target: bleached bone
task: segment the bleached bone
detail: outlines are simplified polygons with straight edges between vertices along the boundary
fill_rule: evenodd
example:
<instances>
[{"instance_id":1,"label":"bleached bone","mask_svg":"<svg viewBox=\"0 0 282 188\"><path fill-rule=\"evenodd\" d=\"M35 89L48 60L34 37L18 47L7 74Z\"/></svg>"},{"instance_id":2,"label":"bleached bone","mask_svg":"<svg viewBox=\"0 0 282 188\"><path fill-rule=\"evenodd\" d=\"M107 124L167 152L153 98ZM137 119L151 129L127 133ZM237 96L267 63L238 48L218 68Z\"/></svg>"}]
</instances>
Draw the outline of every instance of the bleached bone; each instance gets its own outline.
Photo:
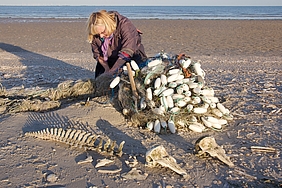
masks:
<instances>
[{"instance_id":1,"label":"bleached bone","mask_svg":"<svg viewBox=\"0 0 282 188\"><path fill-rule=\"evenodd\" d=\"M102 154L113 155L121 156L123 154L122 150L125 142L121 142L119 146L118 145L116 149L115 150L116 142L109 139L106 142L100 137L91 133L81 130L69 129L65 130L61 128L48 128L35 132L29 132L25 133L25 136L33 137L42 139L55 141L67 144L74 147L83 148L86 150L93 150L98 152ZM95 144L95 143L98 138L99 145Z\"/></svg>"},{"instance_id":2,"label":"bleached bone","mask_svg":"<svg viewBox=\"0 0 282 188\"><path fill-rule=\"evenodd\" d=\"M97 163L95 166L95 168L97 168L105 166L109 164L115 163L114 162L114 160L109 160L111 159L103 158L105 159L101 159L99 160L98 158Z\"/></svg>"},{"instance_id":3,"label":"bleached bone","mask_svg":"<svg viewBox=\"0 0 282 188\"><path fill-rule=\"evenodd\" d=\"M201 156L205 154L206 153L208 153L210 156L218 158L221 161L226 164L230 167L234 167L234 164L230 161L229 157L226 156L225 151L225 150L218 145L215 140L215 138L211 137L203 137L205 138L200 138L200 139L196 141L195 148L197 155Z\"/></svg>"},{"instance_id":4,"label":"bleached bone","mask_svg":"<svg viewBox=\"0 0 282 188\"><path fill-rule=\"evenodd\" d=\"M123 169L119 168L117 169L110 170L104 169L99 169L98 172L100 173L111 174L118 173Z\"/></svg>"},{"instance_id":5,"label":"bleached bone","mask_svg":"<svg viewBox=\"0 0 282 188\"><path fill-rule=\"evenodd\" d=\"M175 172L183 176L187 176L187 172L180 168L180 167L176 162L175 158L174 158L167 153L165 149L162 145L158 145L153 147L146 152L146 162L148 167L155 167L159 165L163 167L167 167L174 171Z\"/></svg>"},{"instance_id":6,"label":"bleached bone","mask_svg":"<svg viewBox=\"0 0 282 188\"><path fill-rule=\"evenodd\" d=\"M77 164L79 164L92 163L93 161L93 160L92 156L89 156L85 159L77 162Z\"/></svg>"}]
</instances>

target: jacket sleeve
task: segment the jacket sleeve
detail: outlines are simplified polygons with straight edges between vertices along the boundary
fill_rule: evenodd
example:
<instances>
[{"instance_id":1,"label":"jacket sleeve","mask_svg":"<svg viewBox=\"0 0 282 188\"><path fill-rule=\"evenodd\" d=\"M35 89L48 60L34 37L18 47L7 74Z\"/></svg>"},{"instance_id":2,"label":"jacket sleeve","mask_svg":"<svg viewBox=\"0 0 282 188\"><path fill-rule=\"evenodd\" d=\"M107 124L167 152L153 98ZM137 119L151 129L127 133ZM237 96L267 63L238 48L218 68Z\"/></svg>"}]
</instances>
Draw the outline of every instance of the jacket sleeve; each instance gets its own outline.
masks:
<instances>
[{"instance_id":1,"label":"jacket sleeve","mask_svg":"<svg viewBox=\"0 0 282 188\"><path fill-rule=\"evenodd\" d=\"M128 55L131 57L133 56L135 52L137 52L139 47L138 47L140 39L140 36L136 28L128 18L124 17L123 18L120 22L118 27L120 27L121 46L120 54L121 56Z\"/></svg>"}]
</instances>

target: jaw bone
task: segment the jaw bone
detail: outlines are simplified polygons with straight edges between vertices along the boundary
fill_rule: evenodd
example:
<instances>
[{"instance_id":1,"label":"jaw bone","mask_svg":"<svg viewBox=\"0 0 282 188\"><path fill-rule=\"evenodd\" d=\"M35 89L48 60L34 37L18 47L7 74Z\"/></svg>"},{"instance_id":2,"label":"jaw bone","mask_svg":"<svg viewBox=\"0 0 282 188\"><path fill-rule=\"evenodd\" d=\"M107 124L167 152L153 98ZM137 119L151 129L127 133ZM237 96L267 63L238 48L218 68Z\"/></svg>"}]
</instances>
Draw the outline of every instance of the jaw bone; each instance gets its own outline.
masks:
<instances>
[{"instance_id":1,"label":"jaw bone","mask_svg":"<svg viewBox=\"0 0 282 188\"><path fill-rule=\"evenodd\" d=\"M174 158L167 153L165 149L162 145L158 145L160 146L155 146L150 149L146 152L146 162L148 167L155 167L158 165L162 166L163 167L167 167L174 171L175 172L187 178L188 175L187 175L186 171L185 171L179 167L179 166L176 162L175 158Z\"/></svg>"}]
</instances>

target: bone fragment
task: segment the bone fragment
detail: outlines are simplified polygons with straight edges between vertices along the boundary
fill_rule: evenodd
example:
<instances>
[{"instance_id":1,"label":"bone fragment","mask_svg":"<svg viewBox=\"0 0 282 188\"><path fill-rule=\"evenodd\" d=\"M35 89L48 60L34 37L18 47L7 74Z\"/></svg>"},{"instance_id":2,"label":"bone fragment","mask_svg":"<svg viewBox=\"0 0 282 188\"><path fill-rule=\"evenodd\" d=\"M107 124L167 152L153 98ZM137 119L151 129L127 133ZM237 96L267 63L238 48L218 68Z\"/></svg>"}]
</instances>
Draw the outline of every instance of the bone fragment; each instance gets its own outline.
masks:
<instances>
[{"instance_id":1,"label":"bone fragment","mask_svg":"<svg viewBox=\"0 0 282 188\"><path fill-rule=\"evenodd\" d=\"M77 164L82 164L89 163L93 162L93 160L92 156L88 156L85 160L78 161Z\"/></svg>"},{"instance_id":2,"label":"bone fragment","mask_svg":"<svg viewBox=\"0 0 282 188\"><path fill-rule=\"evenodd\" d=\"M276 152L278 151L274 148L269 147L257 146L251 146L251 150L253 151L264 152Z\"/></svg>"},{"instance_id":3,"label":"bone fragment","mask_svg":"<svg viewBox=\"0 0 282 188\"><path fill-rule=\"evenodd\" d=\"M116 153L117 156L120 156L124 153L122 151L125 141L122 141L119 146Z\"/></svg>"},{"instance_id":4,"label":"bone fragment","mask_svg":"<svg viewBox=\"0 0 282 188\"><path fill-rule=\"evenodd\" d=\"M117 173L121 171L122 170L120 167L119 169L111 170L103 170L101 169L97 171L100 173Z\"/></svg>"},{"instance_id":5,"label":"bone fragment","mask_svg":"<svg viewBox=\"0 0 282 188\"><path fill-rule=\"evenodd\" d=\"M98 167L106 166L106 165L114 163L114 161L106 158L104 159L98 160L96 166L95 164L95 168L100 168Z\"/></svg>"},{"instance_id":6,"label":"bone fragment","mask_svg":"<svg viewBox=\"0 0 282 188\"><path fill-rule=\"evenodd\" d=\"M125 162L128 166L132 168L136 166L138 164L138 160L137 160L136 156L132 156L134 157L130 156L129 160L125 160Z\"/></svg>"},{"instance_id":7,"label":"bone fragment","mask_svg":"<svg viewBox=\"0 0 282 188\"><path fill-rule=\"evenodd\" d=\"M107 151L109 146L110 146L111 142L111 140L109 138L104 145L103 151Z\"/></svg>"}]
</instances>

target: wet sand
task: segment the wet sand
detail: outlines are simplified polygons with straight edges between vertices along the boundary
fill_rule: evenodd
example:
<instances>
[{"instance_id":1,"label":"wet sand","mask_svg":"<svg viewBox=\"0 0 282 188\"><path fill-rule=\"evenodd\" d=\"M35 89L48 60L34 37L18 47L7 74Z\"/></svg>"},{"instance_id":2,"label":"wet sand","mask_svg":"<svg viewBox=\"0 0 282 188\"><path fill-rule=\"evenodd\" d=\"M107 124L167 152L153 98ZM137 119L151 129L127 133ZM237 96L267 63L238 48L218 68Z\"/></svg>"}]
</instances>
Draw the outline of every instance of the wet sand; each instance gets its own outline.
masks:
<instances>
[{"instance_id":1,"label":"wet sand","mask_svg":"<svg viewBox=\"0 0 282 188\"><path fill-rule=\"evenodd\" d=\"M150 57L162 51L171 54L184 53L191 56L192 60L199 60L206 73L206 83L215 90L215 94L234 116L233 120L221 131L210 130L204 133L184 132L179 131L175 134L158 134L130 126L123 117L110 103L99 103L97 98L91 99L88 107L81 105L81 101L67 104L56 110L41 113L33 112L28 112L13 114L0 114L0 160L0 183L2 187L45 187L49 186L74 187L171 187L280 187L282 181L281 166L282 160L280 154L282 147L281 118L282 104L281 100L282 84L282 20L133 20L134 24L143 32L143 43L147 53ZM30 89L38 87L51 88L64 81L90 78L94 77L94 63L89 45L86 41L85 26L85 20L68 21L64 20L41 20L41 22L17 22L0 18L0 82L6 89L25 88ZM114 159L114 165L123 170L119 173L111 174L99 173L95 167L97 160L104 157L92 151L87 154L93 156L93 162L80 165L76 162L86 158L87 153L82 150L71 148L65 145L50 141L24 137L23 132L38 130L48 127L56 127L81 129L93 132L98 135L110 138L118 142L125 141L124 150L127 155ZM174 157L179 165L189 174L190 178L186 179L166 168L152 168L145 167L145 153L153 144L159 144L164 146L168 153ZM206 134L215 137L217 143L223 147L236 167L231 169L216 159L202 159L194 155L194 145L196 140ZM137 169L149 174L146 180L131 180L122 178L120 174L128 172L130 168L124 163L130 156L136 156L138 160ZM278 152L259 152L250 150L251 146L273 147ZM58 179L54 182L45 182L47 174L54 174Z\"/></svg>"}]
</instances>

